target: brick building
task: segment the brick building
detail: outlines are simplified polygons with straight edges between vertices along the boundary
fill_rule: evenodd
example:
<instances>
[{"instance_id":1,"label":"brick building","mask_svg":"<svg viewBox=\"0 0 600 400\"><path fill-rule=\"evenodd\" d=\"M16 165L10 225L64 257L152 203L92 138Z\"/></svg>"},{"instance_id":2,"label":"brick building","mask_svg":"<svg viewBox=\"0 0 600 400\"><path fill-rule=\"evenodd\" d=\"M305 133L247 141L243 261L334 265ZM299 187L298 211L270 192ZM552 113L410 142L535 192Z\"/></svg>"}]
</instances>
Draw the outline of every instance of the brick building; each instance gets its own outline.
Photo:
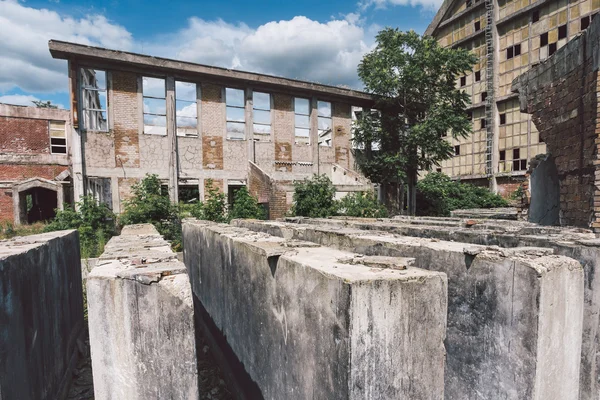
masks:
<instances>
[{"instance_id":1,"label":"brick building","mask_svg":"<svg viewBox=\"0 0 600 400\"><path fill-rule=\"evenodd\" d=\"M71 143L67 136L70 131L70 114L68 110L17 106L0 104L0 222L29 223L52 218L56 208L62 209L64 202L72 202L72 181L69 167Z\"/></svg>"},{"instance_id":2,"label":"brick building","mask_svg":"<svg viewBox=\"0 0 600 400\"><path fill-rule=\"evenodd\" d=\"M107 203L118 213L131 192L132 185L149 173L157 174L167 187L172 201L188 201L203 197L209 179L231 199L236 189L245 185L268 208L271 218L281 217L291 205L292 181L310 176L314 173L329 175L340 193L370 189L369 182L353 170L351 147L352 107L370 107L373 103L371 95L347 89L136 54L55 41L49 41L52 57L68 60L72 112L73 174L84 178L74 186L75 197L87 192Z\"/></svg>"},{"instance_id":3,"label":"brick building","mask_svg":"<svg viewBox=\"0 0 600 400\"><path fill-rule=\"evenodd\" d=\"M450 139L455 149L455 156L441 164L441 171L453 177L481 184L488 184L502 194L508 197L524 181L529 159L546 152L546 146L530 116L520 112L517 95L511 92L511 82L518 76L547 58L586 28L600 7L600 0L445 0L425 33L438 39L442 46L468 48L480 57L472 73L457 78L457 86L472 96L472 105L469 111L473 121L473 134L466 138Z\"/></svg>"},{"instance_id":4,"label":"brick building","mask_svg":"<svg viewBox=\"0 0 600 400\"><path fill-rule=\"evenodd\" d=\"M530 114L539 131L540 138L546 143L549 155L538 160L539 164L532 172L528 182L526 194L529 219L534 222L589 227L600 233L600 124L598 102L600 87L598 76L600 65L600 20L594 20L585 33L574 39L548 59L517 78L512 85L513 90L519 95L521 111Z\"/></svg>"}]
</instances>

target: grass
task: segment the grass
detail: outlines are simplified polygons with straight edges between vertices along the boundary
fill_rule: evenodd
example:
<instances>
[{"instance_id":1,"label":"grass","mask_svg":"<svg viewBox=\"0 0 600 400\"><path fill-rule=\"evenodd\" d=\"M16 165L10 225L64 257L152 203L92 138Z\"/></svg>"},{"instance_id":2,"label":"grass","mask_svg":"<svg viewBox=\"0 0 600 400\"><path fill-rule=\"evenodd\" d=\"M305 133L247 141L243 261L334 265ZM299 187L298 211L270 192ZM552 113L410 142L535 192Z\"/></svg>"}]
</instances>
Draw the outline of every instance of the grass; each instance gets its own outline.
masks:
<instances>
[{"instance_id":1,"label":"grass","mask_svg":"<svg viewBox=\"0 0 600 400\"><path fill-rule=\"evenodd\" d=\"M12 238L18 236L26 236L31 235L38 234L43 232L46 225L46 223L42 222L26 225L19 225L15 226L10 222L0 222L0 240Z\"/></svg>"}]
</instances>

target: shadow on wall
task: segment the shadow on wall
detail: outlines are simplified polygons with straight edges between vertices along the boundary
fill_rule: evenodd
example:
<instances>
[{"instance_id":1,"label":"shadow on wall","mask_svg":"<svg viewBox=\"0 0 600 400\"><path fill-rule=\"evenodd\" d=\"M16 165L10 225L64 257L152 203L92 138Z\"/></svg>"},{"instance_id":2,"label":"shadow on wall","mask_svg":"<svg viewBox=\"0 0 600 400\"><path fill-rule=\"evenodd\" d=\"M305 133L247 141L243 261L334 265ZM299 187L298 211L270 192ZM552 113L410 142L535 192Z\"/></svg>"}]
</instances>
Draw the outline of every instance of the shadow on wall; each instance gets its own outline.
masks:
<instances>
[{"instance_id":1,"label":"shadow on wall","mask_svg":"<svg viewBox=\"0 0 600 400\"><path fill-rule=\"evenodd\" d=\"M559 211L560 213L560 184L558 175L558 171L553 158L550 156L545 156L534 169L530 177L530 188L531 198L529 210L529 222L547 226L560 224Z\"/></svg>"}]
</instances>

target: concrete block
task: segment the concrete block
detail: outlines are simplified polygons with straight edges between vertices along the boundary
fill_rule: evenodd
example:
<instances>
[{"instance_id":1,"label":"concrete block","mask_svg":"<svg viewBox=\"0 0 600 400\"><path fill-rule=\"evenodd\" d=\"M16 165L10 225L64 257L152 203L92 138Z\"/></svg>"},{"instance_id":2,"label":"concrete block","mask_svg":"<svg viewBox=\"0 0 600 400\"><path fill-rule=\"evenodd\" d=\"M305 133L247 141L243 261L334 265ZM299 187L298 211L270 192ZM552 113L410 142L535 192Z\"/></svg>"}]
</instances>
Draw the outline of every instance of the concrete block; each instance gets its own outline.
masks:
<instances>
[{"instance_id":1,"label":"concrete block","mask_svg":"<svg viewBox=\"0 0 600 400\"><path fill-rule=\"evenodd\" d=\"M583 270L578 262L566 257L552 256L553 250L548 248L522 248L504 249L492 246L476 245L425 238L401 237L388 233L344 227L334 223L330 226L304 225L244 220L235 220L232 224L258 231L298 240L306 240L339 249L375 256L402 256L415 258L415 267L444 272L448 278L448 327L446 343L447 363L445 378L446 399L484 398L489 399L578 399L583 310ZM557 380L561 383L559 388L555 387Z\"/></svg>"},{"instance_id":2,"label":"concrete block","mask_svg":"<svg viewBox=\"0 0 600 400\"><path fill-rule=\"evenodd\" d=\"M95 396L96 400L111 399L199 399L199 393L196 345L195 341L193 300L185 267L171 250L168 244L151 225L137 225L124 228L121 236L114 237L106 244L106 249L87 278L88 313Z\"/></svg>"},{"instance_id":3,"label":"concrete block","mask_svg":"<svg viewBox=\"0 0 600 400\"><path fill-rule=\"evenodd\" d=\"M409 266L412 260L400 258L393 262L394 268L407 268L403 270L386 268L370 259L365 266L355 254L304 242L294 241L229 226L187 221L183 225L184 259L190 274L194 294L203 305L241 363L260 389L265 399L387 399L391 398L420 399L442 399L445 352L443 343L446 329L447 283L444 273L427 271Z\"/></svg>"},{"instance_id":4,"label":"concrete block","mask_svg":"<svg viewBox=\"0 0 600 400\"><path fill-rule=\"evenodd\" d=\"M82 337L84 323L81 272L78 235L76 231L61 231L0 241L0 400L52 400L65 398L72 376L72 371L78 359L78 342Z\"/></svg>"}]
</instances>

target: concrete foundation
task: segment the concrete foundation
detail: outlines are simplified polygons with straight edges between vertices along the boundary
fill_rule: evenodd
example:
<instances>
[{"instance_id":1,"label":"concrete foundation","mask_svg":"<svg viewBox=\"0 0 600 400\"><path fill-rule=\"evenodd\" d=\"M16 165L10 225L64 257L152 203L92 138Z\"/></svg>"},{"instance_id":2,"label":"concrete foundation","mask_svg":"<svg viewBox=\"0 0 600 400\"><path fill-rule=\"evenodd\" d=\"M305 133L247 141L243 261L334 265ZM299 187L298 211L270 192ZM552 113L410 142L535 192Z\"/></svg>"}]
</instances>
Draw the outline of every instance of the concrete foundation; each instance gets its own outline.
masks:
<instances>
[{"instance_id":1,"label":"concrete foundation","mask_svg":"<svg viewBox=\"0 0 600 400\"><path fill-rule=\"evenodd\" d=\"M447 285L445 274L412 267L413 259L399 258L361 257L352 253L272 236L225 225L186 221L183 228L185 264L189 270L194 293L266 399L358 399L369 398L444 399L444 379Z\"/></svg>"},{"instance_id":2,"label":"concrete foundation","mask_svg":"<svg viewBox=\"0 0 600 400\"><path fill-rule=\"evenodd\" d=\"M71 381L71 376L79 355L78 341L82 338L84 320L78 235L76 231L62 231L0 241L0 400L52 400L65 398Z\"/></svg>"},{"instance_id":3,"label":"concrete foundation","mask_svg":"<svg viewBox=\"0 0 600 400\"><path fill-rule=\"evenodd\" d=\"M88 313L95 396L95 400L110 399L198 399L199 395L196 342L194 326L194 310L190 286L185 267L171 250L169 245L158 233L152 225L134 225L125 227L120 236L112 238L106 245L106 249L87 278Z\"/></svg>"},{"instance_id":4,"label":"concrete foundation","mask_svg":"<svg viewBox=\"0 0 600 400\"><path fill-rule=\"evenodd\" d=\"M322 245L372 256L397 256L414 257L416 267L444 272L448 277L448 314L446 388L446 399L484 398L489 399L501 398L506 399L536 398L576 399L579 386L579 378L583 309L583 270L577 261L564 257L551 256L553 249L533 248L506 249L423 238L399 237L390 233L369 231L335 225L309 225L237 220L232 224L290 239L311 241ZM456 223L451 218L436 221L442 225ZM558 378L561 387L554 385Z\"/></svg>"}]
</instances>

